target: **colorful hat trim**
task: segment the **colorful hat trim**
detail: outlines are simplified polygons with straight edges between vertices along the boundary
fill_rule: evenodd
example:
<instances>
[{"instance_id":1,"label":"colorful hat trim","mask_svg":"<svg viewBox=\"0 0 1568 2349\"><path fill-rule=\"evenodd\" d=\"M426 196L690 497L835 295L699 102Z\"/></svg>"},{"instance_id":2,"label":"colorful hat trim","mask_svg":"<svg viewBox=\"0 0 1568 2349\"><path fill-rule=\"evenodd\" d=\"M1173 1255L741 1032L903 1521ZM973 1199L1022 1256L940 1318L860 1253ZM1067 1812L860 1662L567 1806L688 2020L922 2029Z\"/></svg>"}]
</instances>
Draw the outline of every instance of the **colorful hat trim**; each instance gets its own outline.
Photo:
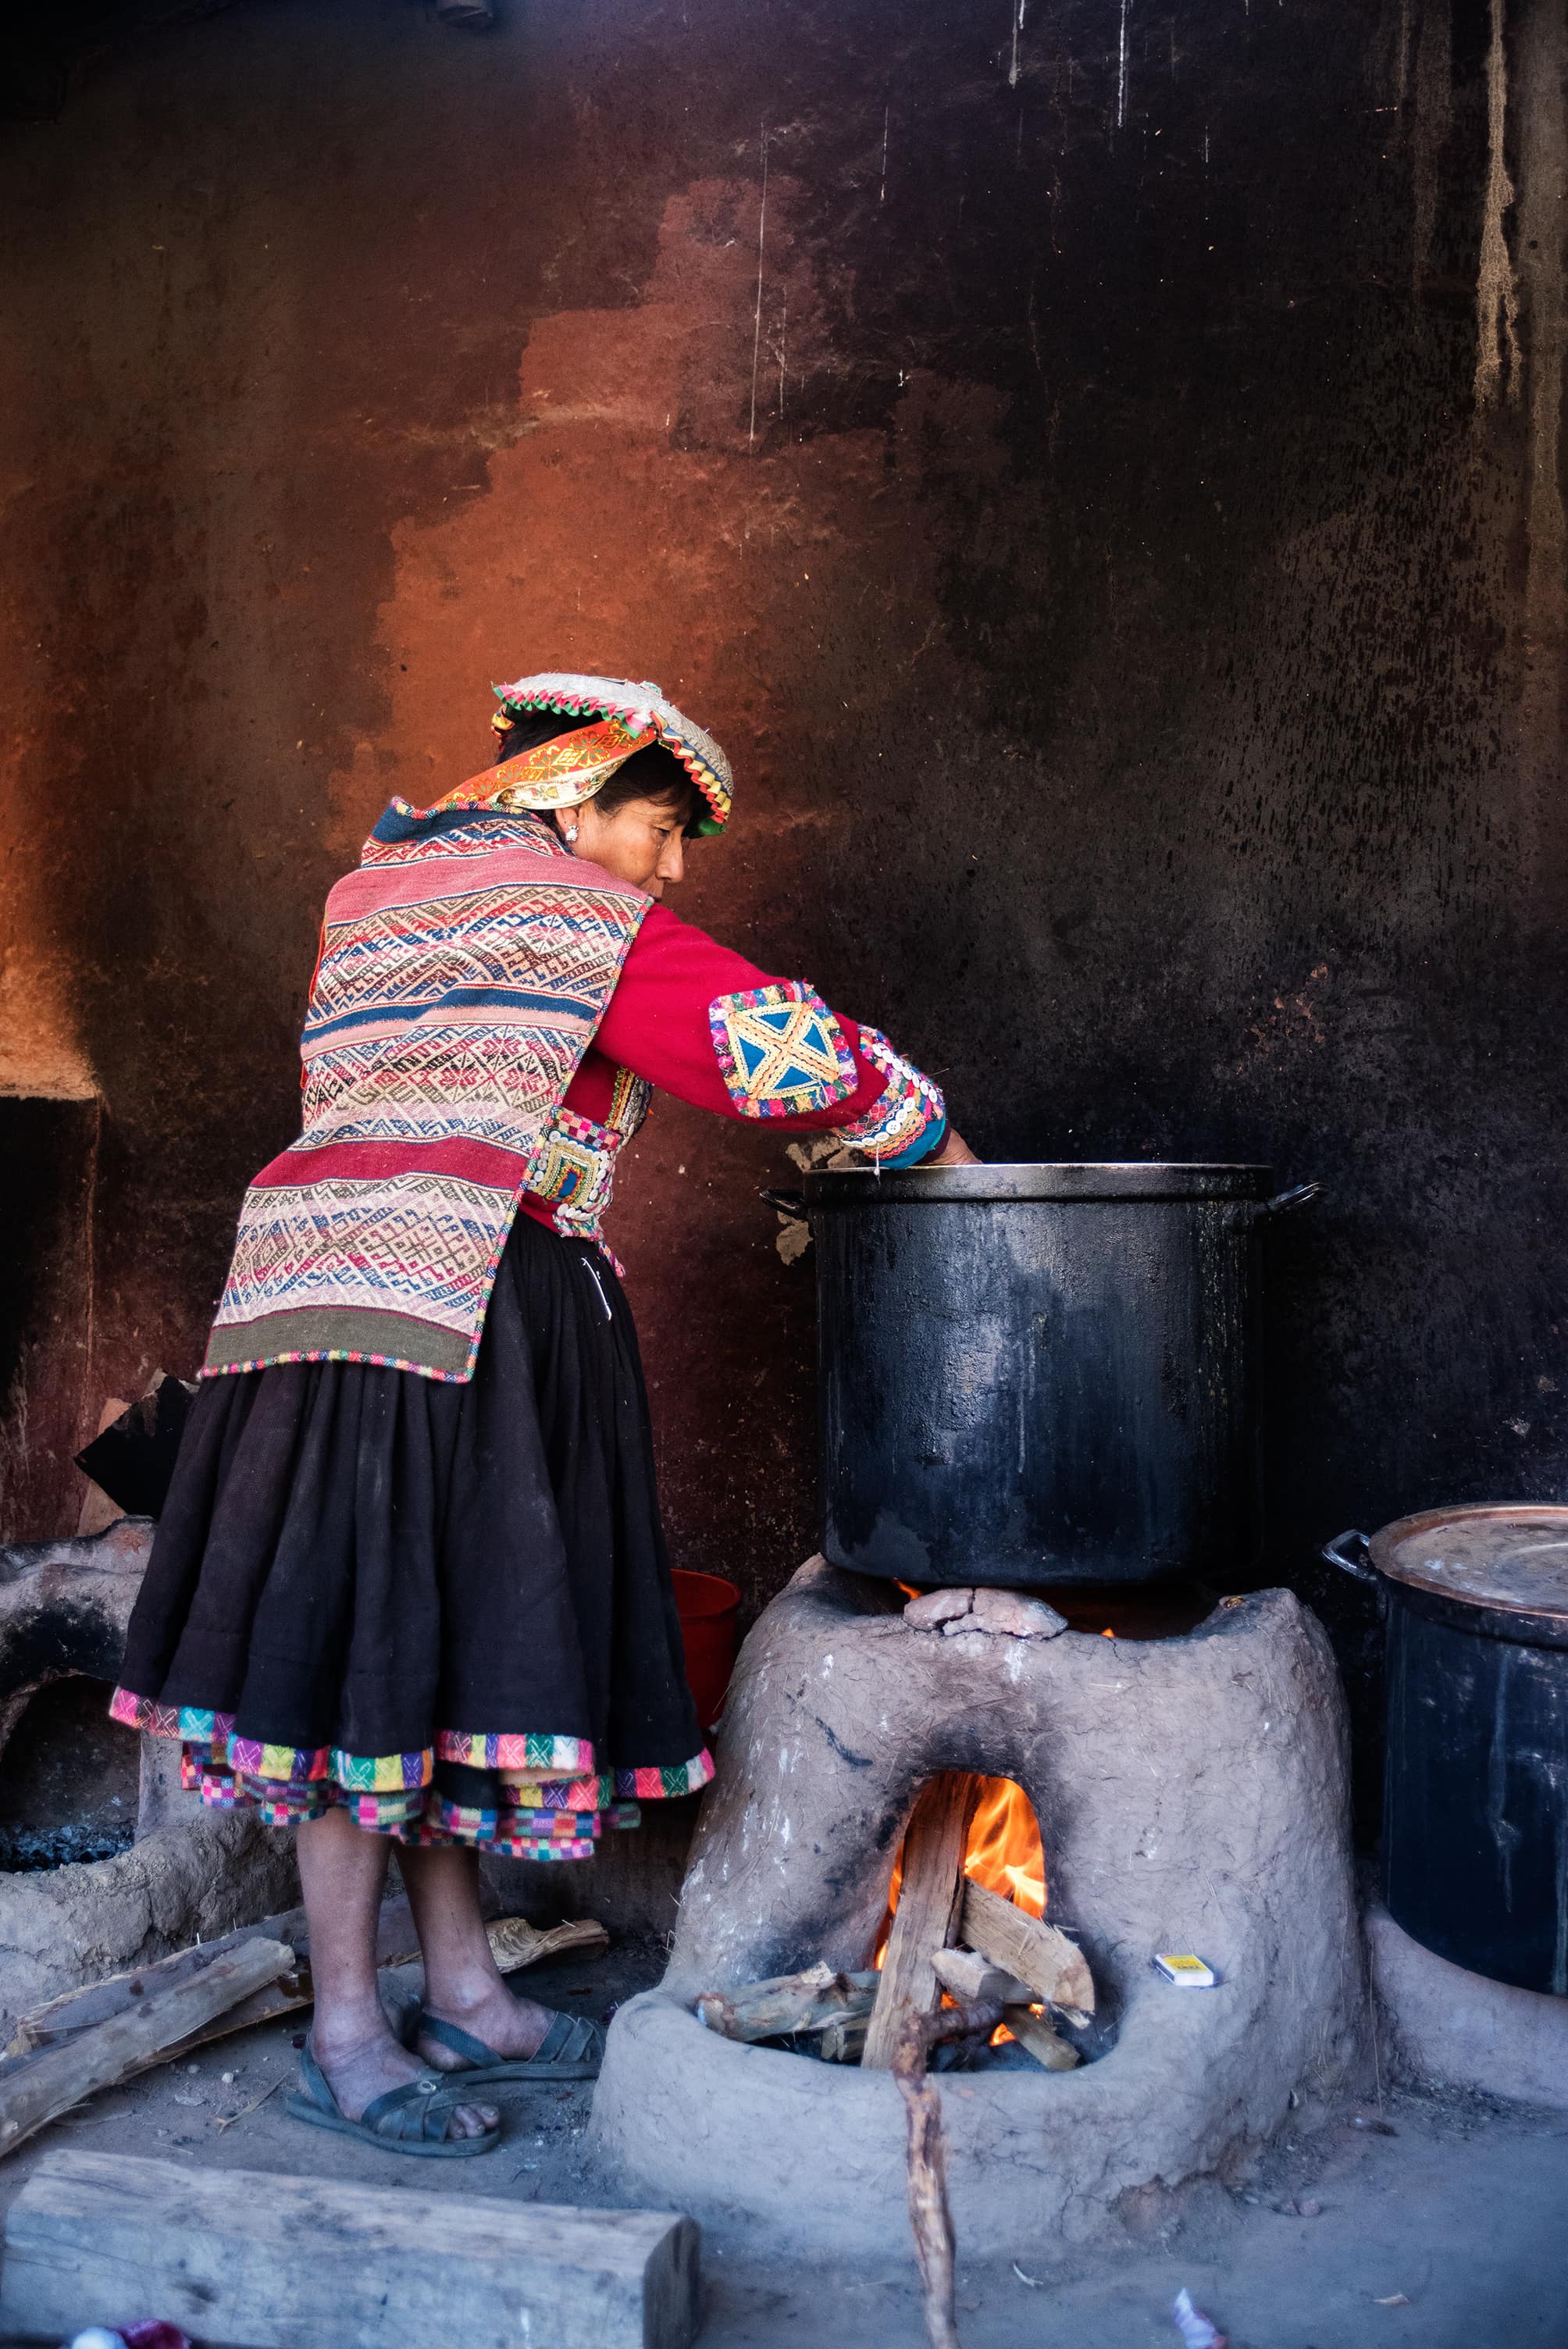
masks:
<instances>
[{"instance_id":1,"label":"colorful hat trim","mask_svg":"<svg viewBox=\"0 0 1568 2349\"><path fill-rule=\"evenodd\" d=\"M593 797L629 758L658 739L651 723L637 730L614 716L544 742L465 781L426 813L437 813L462 808L542 811L578 805Z\"/></svg>"},{"instance_id":2,"label":"colorful hat trim","mask_svg":"<svg viewBox=\"0 0 1568 2349\"><path fill-rule=\"evenodd\" d=\"M694 828L702 834L717 833L728 820L733 800L733 777L727 759L716 742L665 697L656 684L552 671L493 688L502 714L519 717L531 710L548 710L588 719L618 719L643 740L655 739L675 755L692 777L709 812Z\"/></svg>"}]
</instances>

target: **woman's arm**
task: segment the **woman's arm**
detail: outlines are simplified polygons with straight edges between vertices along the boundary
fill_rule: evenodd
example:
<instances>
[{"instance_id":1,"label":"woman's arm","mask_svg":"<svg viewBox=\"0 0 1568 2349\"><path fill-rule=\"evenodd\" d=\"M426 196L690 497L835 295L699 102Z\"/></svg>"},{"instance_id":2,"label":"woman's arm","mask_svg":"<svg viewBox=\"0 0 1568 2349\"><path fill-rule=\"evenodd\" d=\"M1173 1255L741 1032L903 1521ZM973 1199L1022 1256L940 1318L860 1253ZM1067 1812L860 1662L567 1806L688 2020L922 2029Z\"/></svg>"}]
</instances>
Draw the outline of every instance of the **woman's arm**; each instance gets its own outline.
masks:
<instances>
[{"instance_id":1,"label":"woman's arm","mask_svg":"<svg viewBox=\"0 0 1568 2349\"><path fill-rule=\"evenodd\" d=\"M913 1165L937 1157L945 1164L973 1158L959 1138L948 1131L942 1092L877 1031L831 1011L806 981L778 980L658 905L645 916L595 1039L598 1050L657 1087L719 1115L775 1121L787 1130L830 1133L882 1165Z\"/></svg>"}]
</instances>

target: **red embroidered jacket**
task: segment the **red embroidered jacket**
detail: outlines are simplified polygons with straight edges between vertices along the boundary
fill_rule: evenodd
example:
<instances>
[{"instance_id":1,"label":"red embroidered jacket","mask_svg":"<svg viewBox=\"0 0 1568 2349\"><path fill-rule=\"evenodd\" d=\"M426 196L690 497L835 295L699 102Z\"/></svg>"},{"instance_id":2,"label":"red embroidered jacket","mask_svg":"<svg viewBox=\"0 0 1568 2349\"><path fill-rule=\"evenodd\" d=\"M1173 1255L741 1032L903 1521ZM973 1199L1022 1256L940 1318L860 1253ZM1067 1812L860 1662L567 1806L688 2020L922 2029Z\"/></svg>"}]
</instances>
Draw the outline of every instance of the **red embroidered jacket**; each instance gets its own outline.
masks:
<instances>
[{"instance_id":1,"label":"red embroidered jacket","mask_svg":"<svg viewBox=\"0 0 1568 2349\"><path fill-rule=\"evenodd\" d=\"M640 1123L655 1083L716 1112L830 1131L879 1163L912 1164L938 1146L945 1119L940 1092L873 1030L839 1020L805 981L775 981L654 904L643 892L572 854L539 818L458 809L420 815L395 802L366 844L360 866L331 890L302 1044L304 1130L250 1185L203 1371L207 1376L304 1360L358 1360L460 1382L471 1376L495 1270L519 1204L562 1231L597 1241L617 1153Z\"/></svg>"},{"instance_id":2,"label":"red embroidered jacket","mask_svg":"<svg viewBox=\"0 0 1568 2349\"><path fill-rule=\"evenodd\" d=\"M594 1037L563 1097L563 1112L592 1128L591 1146L604 1156L602 1169L563 1201L559 1189L525 1194L521 1209L554 1228L600 1238L599 1221L609 1198L614 1156L645 1114L648 1088L663 1091L702 1109L734 1119L776 1117L786 1130L830 1133L882 1164L916 1164L939 1147L946 1130L942 1098L934 1085L894 1052L880 1031L830 1013L804 982L779 981L657 903L645 915ZM779 1024L791 1019L818 1048L812 1068L796 1073L815 1083L814 1069L828 1067L822 1025L836 1025L847 1065L835 1051L830 1081L838 1096L820 1107L802 1106L805 1087L788 1092L789 1040L773 1041ZM739 1053L730 1046L727 1022L741 1029ZM748 1050L750 1028L760 1030L758 1049Z\"/></svg>"}]
</instances>

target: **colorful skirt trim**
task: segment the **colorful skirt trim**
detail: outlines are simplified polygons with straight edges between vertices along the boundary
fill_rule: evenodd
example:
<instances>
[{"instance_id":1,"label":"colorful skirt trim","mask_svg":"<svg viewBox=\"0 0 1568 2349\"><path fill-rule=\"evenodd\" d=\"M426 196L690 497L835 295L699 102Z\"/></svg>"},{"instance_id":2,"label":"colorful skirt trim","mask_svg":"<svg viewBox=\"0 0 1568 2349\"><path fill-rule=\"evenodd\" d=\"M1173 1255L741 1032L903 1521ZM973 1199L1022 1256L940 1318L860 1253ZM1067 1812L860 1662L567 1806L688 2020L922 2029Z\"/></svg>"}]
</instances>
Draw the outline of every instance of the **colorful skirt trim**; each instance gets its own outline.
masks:
<instances>
[{"instance_id":1,"label":"colorful skirt trim","mask_svg":"<svg viewBox=\"0 0 1568 2349\"><path fill-rule=\"evenodd\" d=\"M715 1775L707 1749L677 1767L614 1767L596 1772L591 1742L569 1736L438 1732L434 1747L406 1754L361 1756L333 1747L306 1750L239 1737L232 1715L204 1708L167 1706L119 1687L111 1698L110 1716L128 1728L181 1741L181 1784L212 1809L253 1809L266 1825L296 1826L342 1806L361 1827L419 1847L465 1844L514 1858L590 1859L603 1830L637 1826L642 1800L675 1798L701 1790ZM489 1773L495 1801L469 1802L438 1783L441 1764Z\"/></svg>"}]
</instances>

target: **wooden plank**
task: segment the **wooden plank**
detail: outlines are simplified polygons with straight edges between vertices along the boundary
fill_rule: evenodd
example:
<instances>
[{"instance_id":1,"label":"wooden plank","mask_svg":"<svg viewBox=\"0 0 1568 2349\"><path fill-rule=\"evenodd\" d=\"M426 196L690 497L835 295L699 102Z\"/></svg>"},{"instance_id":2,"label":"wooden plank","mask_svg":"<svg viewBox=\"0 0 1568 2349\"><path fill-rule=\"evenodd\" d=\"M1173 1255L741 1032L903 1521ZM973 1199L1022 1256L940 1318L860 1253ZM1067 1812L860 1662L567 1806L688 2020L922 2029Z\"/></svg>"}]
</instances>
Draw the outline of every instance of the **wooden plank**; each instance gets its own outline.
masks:
<instances>
[{"instance_id":1,"label":"wooden plank","mask_svg":"<svg viewBox=\"0 0 1568 2349\"><path fill-rule=\"evenodd\" d=\"M1096 2006L1093 1980L1081 1951L1058 1930L1027 1915L1011 1902L972 1881L965 1884L958 1938L970 1949L1022 1981L1035 1998L1088 2016Z\"/></svg>"},{"instance_id":2,"label":"wooden plank","mask_svg":"<svg viewBox=\"0 0 1568 2349\"><path fill-rule=\"evenodd\" d=\"M57 2342L91 2324L111 2327L151 2308L204 2342L275 2349L689 2349L699 2324L699 2232L692 2220L672 2213L581 2209L426 2190L400 2179L398 2192L311 2177L223 2170L86 2151L50 2151L11 2206L5 2220L0 2329L7 2337Z\"/></svg>"},{"instance_id":3,"label":"wooden plank","mask_svg":"<svg viewBox=\"0 0 1568 2349\"><path fill-rule=\"evenodd\" d=\"M0 2156L12 2153L36 2130L88 2095L125 2078L154 2056L294 1966L294 1953L284 1944L259 1937L211 1961L200 1973L142 1997L129 2011L89 2026L60 2044L42 2050L0 2084Z\"/></svg>"},{"instance_id":4,"label":"wooden plank","mask_svg":"<svg viewBox=\"0 0 1568 2349\"><path fill-rule=\"evenodd\" d=\"M728 1991L702 1993L696 2001L696 2012L707 2027L737 2041L754 2043L773 2037L819 2031L840 2020L870 2015L874 2002L879 1978L874 1971L841 1975L824 1962L803 1971L741 1985Z\"/></svg>"},{"instance_id":5,"label":"wooden plank","mask_svg":"<svg viewBox=\"0 0 1568 2349\"><path fill-rule=\"evenodd\" d=\"M963 1865L969 1823L977 1799L979 1781L968 1773L944 1773L929 1781L916 1805L904 1837L902 1880L861 2067L888 2070L892 2064L902 2026L910 2015L928 2015L939 2003L940 1992L933 1962L934 1953L953 1939L964 1889Z\"/></svg>"},{"instance_id":6,"label":"wooden plank","mask_svg":"<svg viewBox=\"0 0 1568 2349\"><path fill-rule=\"evenodd\" d=\"M1076 2068L1081 2060L1077 2050L1057 2033L1047 2019L1031 2012L1028 2007L1004 2006L1003 2022L1021 2045L1047 2070L1060 2072Z\"/></svg>"}]
</instances>

